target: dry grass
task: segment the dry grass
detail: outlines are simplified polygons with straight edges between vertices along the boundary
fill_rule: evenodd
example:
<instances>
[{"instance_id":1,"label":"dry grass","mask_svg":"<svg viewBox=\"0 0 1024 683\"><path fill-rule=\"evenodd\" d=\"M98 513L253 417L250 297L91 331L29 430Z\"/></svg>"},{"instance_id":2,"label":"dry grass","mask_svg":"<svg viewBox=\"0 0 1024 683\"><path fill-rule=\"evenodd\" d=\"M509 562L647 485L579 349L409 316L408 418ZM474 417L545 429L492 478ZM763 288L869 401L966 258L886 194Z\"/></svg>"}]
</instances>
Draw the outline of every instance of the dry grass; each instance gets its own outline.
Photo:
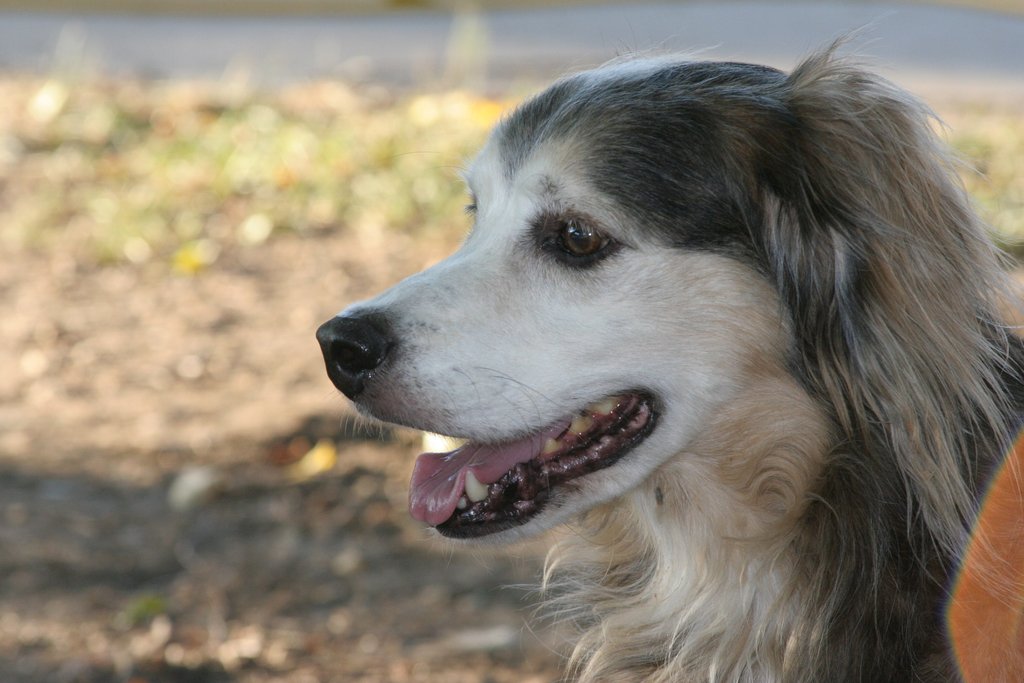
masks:
<instances>
[{"instance_id":1,"label":"dry grass","mask_svg":"<svg viewBox=\"0 0 1024 683\"><path fill-rule=\"evenodd\" d=\"M1024 247L1024 117L1019 110L976 106L963 108L943 114L948 126L949 140L967 164L962 175L967 188L974 198L984 218L992 227L996 239L1009 250L1019 255Z\"/></svg>"},{"instance_id":2,"label":"dry grass","mask_svg":"<svg viewBox=\"0 0 1024 683\"><path fill-rule=\"evenodd\" d=\"M195 271L213 263L223 249L259 245L281 233L344 230L378 233L402 232L425 239L447 237L466 228L459 214L466 198L458 178L459 168L501 113L503 103L457 91L394 100L384 94L356 94L341 84L325 83L289 88L266 96L225 85L109 83L70 84L55 80L9 79L0 83L0 240L9 249L73 248L81 259L102 263L163 261L182 271Z\"/></svg>"}]
</instances>

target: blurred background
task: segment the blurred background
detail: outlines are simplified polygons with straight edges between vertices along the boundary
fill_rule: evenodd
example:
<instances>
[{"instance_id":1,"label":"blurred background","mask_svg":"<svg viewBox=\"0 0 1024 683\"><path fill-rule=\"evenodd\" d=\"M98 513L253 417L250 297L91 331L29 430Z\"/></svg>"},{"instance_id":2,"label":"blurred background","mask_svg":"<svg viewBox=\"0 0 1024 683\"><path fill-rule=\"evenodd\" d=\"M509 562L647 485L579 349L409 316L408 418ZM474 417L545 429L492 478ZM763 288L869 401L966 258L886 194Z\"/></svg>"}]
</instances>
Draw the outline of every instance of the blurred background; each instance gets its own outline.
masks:
<instances>
[{"instance_id":1,"label":"blurred background","mask_svg":"<svg viewBox=\"0 0 1024 683\"><path fill-rule=\"evenodd\" d=\"M1024 227L1024 0L924 2L732 2L640 3L354 0L0 0L0 494L0 681L9 682L430 681L492 683L557 680L561 639L531 619L543 543L508 555L458 552L435 541L406 515L407 485L421 435L360 424L326 378L313 334L318 324L346 306L444 257L468 228L458 172L503 112L554 76L631 51L670 50L791 67L801 55L851 30L860 30L846 50L929 101L948 126L942 133L965 159L963 178L999 242L1018 255Z\"/></svg>"}]
</instances>

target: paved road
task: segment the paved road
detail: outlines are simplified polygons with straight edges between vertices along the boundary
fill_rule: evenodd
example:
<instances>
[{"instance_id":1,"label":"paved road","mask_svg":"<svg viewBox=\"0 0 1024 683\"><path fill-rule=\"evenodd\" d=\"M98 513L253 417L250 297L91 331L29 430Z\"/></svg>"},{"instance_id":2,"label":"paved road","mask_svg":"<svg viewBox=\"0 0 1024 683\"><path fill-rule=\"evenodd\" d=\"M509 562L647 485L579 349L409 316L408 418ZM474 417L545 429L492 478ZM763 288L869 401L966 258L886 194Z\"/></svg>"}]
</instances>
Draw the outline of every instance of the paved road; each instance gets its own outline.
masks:
<instances>
[{"instance_id":1,"label":"paved road","mask_svg":"<svg viewBox=\"0 0 1024 683\"><path fill-rule=\"evenodd\" d=\"M234 69L244 69L256 82L269 83L314 77L337 77L402 85L429 83L451 75L453 59L493 86L524 78L545 77L601 62L625 50L698 50L705 56L761 61L785 68L807 52L850 30L863 29L853 46L898 82L940 96L982 96L1024 100L1024 17L945 7L772 1L611 6L491 12L475 18L428 13L404 13L379 16L303 18L231 18L84 16L0 13L0 68L43 70L86 66L106 72L150 76L220 77Z\"/></svg>"}]
</instances>

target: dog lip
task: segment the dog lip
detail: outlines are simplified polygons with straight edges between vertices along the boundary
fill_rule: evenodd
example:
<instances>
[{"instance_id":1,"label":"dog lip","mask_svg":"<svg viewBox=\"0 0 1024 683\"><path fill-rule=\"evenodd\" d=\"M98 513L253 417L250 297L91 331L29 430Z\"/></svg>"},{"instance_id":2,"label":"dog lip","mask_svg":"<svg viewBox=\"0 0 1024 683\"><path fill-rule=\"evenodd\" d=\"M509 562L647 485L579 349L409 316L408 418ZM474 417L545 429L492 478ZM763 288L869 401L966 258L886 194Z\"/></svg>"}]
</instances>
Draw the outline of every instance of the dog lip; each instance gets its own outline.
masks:
<instances>
[{"instance_id":1,"label":"dog lip","mask_svg":"<svg viewBox=\"0 0 1024 683\"><path fill-rule=\"evenodd\" d=\"M645 392L623 394L614 414L587 434L579 435L576 441L569 435L569 447L545 456L539 450L534 457L518 462L488 486L488 496L483 500L471 503L459 510L456 505L438 522L431 522L443 536L454 538L472 538L493 534L524 524L537 515L547 504L556 488L591 473L612 466L649 435L655 426L658 414L653 397Z\"/></svg>"}]
</instances>

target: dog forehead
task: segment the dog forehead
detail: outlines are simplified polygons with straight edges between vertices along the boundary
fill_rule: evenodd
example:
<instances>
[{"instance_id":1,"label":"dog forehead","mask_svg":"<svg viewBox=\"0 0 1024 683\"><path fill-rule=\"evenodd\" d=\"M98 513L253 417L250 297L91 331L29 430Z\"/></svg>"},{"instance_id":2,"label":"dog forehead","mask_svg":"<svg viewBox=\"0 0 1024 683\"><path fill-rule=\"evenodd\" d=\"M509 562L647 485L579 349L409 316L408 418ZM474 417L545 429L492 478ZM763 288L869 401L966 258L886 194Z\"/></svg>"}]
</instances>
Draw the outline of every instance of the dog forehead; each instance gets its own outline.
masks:
<instances>
[{"instance_id":1,"label":"dog forehead","mask_svg":"<svg viewBox=\"0 0 1024 683\"><path fill-rule=\"evenodd\" d=\"M593 137L595 132L609 127L619 129L626 127L633 121L645 125L637 116L639 106L653 99L667 101L685 94L688 89L686 74L694 63L674 57L623 58L594 69L580 72L561 79L519 105L494 131L490 144L500 149L504 175L510 179L523 170L536 152L547 147L555 140L564 142L582 137L585 145L600 142Z\"/></svg>"},{"instance_id":2,"label":"dog forehead","mask_svg":"<svg viewBox=\"0 0 1024 683\"><path fill-rule=\"evenodd\" d=\"M675 59L625 61L563 79L520 106L497 128L488 144L489 176L496 182L502 177L507 187L518 185L523 177L538 174L538 167L567 187L566 196L604 203L596 212L614 216L670 246L694 247L747 257L754 253L747 209L755 199L750 192L759 184L759 166L765 158L789 158L784 135L792 126L784 107L785 74L769 67L731 62L697 62Z\"/></svg>"},{"instance_id":3,"label":"dog forehead","mask_svg":"<svg viewBox=\"0 0 1024 683\"><path fill-rule=\"evenodd\" d=\"M521 104L496 129L490 142L501 147L505 175L510 178L522 169L536 150L546 147L551 140L575 140L579 144L609 154L629 154L641 150L649 152L679 141L703 150L722 128L745 127L740 111L750 114L750 106L737 108L737 104L772 107L780 85L785 81L785 74L769 67L742 63L695 61L674 57L626 58L563 78Z\"/></svg>"},{"instance_id":4,"label":"dog forehead","mask_svg":"<svg viewBox=\"0 0 1024 683\"><path fill-rule=\"evenodd\" d=\"M731 62L696 62L683 59L633 59L567 77L520 105L494 130L468 176L481 208L479 220L491 232L495 219L522 218L521 208L542 200L549 211L570 207L644 233L666 246L706 249L748 260L757 256L750 224L751 188L758 187L760 165L764 159L788 159L792 153L786 136L794 124L784 105L785 74L769 67ZM510 220L503 224L511 229L523 221Z\"/></svg>"},{"instance_id":5,"label":"dog forehead","mask_svg":"<svg viewBox=\"0 0 1024 683\"><path fill-rule=\"evenodd\" d=\"M525 200L531 204L543 204L547 206L557 206L573 193L568 190L582 184L573 171L572 151L569 146L554 140L534 152L523 167L512 178L506 173L507 161L504 156L504 148L492 139L484 147L465 172L464 178L477 203L477 210L482 216L497 210L508 211L517 200Z\"/></svg>"}]
</instances>

